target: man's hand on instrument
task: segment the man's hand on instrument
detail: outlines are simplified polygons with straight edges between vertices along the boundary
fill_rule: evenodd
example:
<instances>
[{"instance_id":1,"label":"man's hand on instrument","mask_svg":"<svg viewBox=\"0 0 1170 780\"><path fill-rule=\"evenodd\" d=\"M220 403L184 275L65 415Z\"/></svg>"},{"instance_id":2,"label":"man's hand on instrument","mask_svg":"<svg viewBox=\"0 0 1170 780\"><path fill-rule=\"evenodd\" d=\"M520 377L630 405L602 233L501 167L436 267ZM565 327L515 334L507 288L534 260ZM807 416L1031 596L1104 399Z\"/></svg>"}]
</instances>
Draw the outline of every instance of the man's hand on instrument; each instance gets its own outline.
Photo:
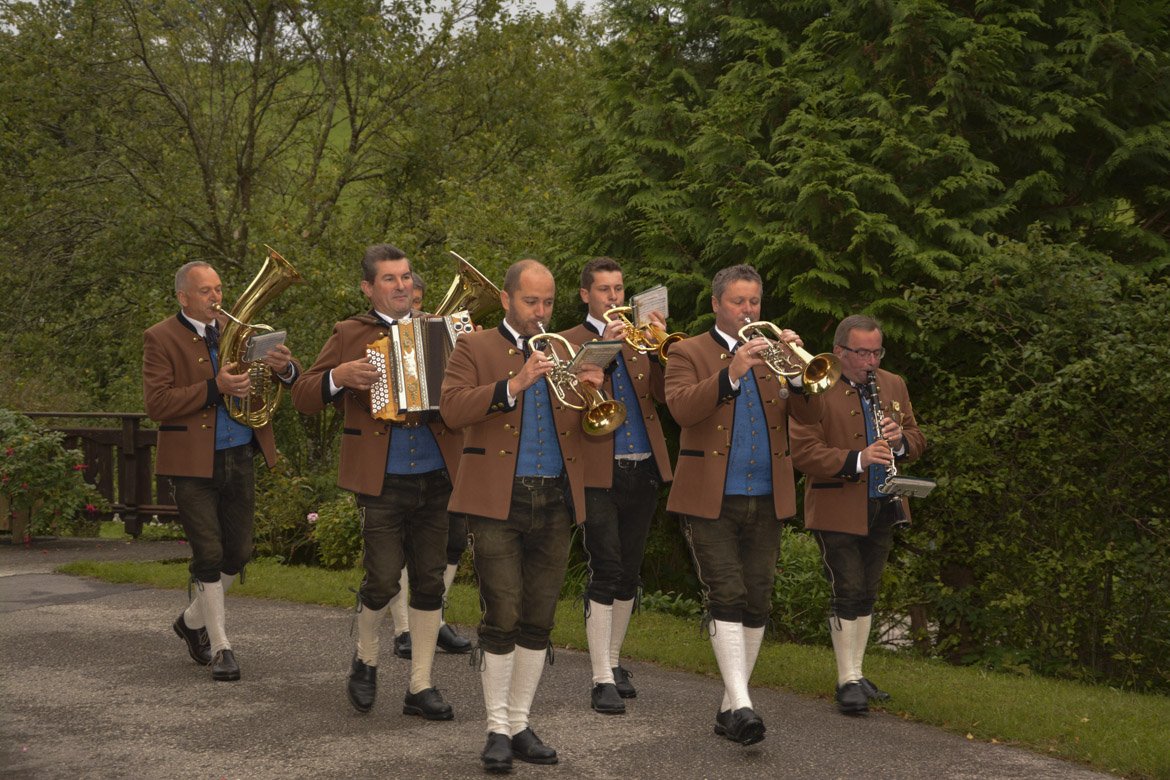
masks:
<instances>
[{"instance_id":1,"label":"man's hand on instrument","mask_svg":"<svg viewBox=\"0 0 1170 780\"><path fill-rule=\"evenodd\" d=\"M661 330L666 331L667 329L665 317L658 311L656 310L651 312L647 315L650 322L658 326Z\"/></svg>"},{"instance_id":2,"label":"man's hand on instrument","mask_svg":"<svg viewBox=\"0 0 1170 780\"><path fill-rule=\"evenodd\" d=\"M604 371L600 366L594 365L583 365L578 367L575 373L578 380L599 389L604 382Z\"/></svg>"},{"instance_id":3,"label":"man's hand on instrument","mask_svg":"<svg viewBox=\"0 0 1170 780\"><path fill-rule=\"evenodd\" d=\"M247 397L251 386L249 374L246 372L238 374L231 373L239 364L235 362L223 364L216 378L216 384L221 394L239 398Z\"/></svg>"},{"instance_id":4,"label":"man's hand on instrument","mask_svg":"<svg viewBox=\"0 0 1170 780\"><path fill-rule=\"evenodd\" d=\"M761 354L769 345L769 341L761 337L757 337L739 346L734 353L729 369L729 378L733 381L737 381L745 375L752 367L765 364Z\"/></svg>"},{"instance_id":5,"label":"man's hand on instrument","mask_svg":"<svg viewBox=\"0 0 1170 780\"><path fill-rule=\"evenodd\" d=\"M894 462L894 456L891 450L888 442L883 439L878 439L860 452L860 464L863 469L871 465L888 466Z\"/></svg>"},{"instance_id":6,"label":"man's hand on instrument","mask_svg":"<svg viewBox=\"0 0 1170 780\"><path fill-rule=\"evenodd\" d=\"M803 341L795 331L786 328L781 330L780 337L780 341L787 343L793 343L797 346L803 347Z\"/></svg>"},{"instance_id":7,"label":"man's hand on instrument","mask_svg":"<svg viewBox=\"0 0 1170 780\"><path fill-rule=\"evenodd\" d=\"M509 382L509 389L513 397L517 396L542 379L552 370L553 362L542 350L534 350L520 371Z\"/></svg>"},{"instance_id":8,"label":"man's hand on instrument","mask_svg":"<svg viewBox=\"0 0 1170 780\"><path fill-rule=\"evenodd\" d=\"M903 430L901 425L889 415L883 418L882 434L883 438L887 440L893 450L899 450L903 445Z\"/></svg>"},{"instance_id":9,"label":"man's hand on instrument","mask_svg":"<svg viewBox=\"0 0 1170 780\"><path fill-rule=\"evenodd\" d=\"M607 324L601 338L607 340L621 340L624 338L625 324L619 317L611 321Z\"/></svg>"},{"instance_id":10,"label":"man's hand on instrument","mask_svg":"<svg viewBox=\"0 0 1170 780\"><path fill-rule=\"evenodd\" d=\"M262 362L279 376L285 375L288 371L290 363L292 359L292 354L288 347L283 344L280 344L268 351L262 359Z\"/></svg>"},{"instance_id":11,"label":"man's hand on instrument","mask_svg":"<svg viewBox=\"0 0 1170 780\"><path fill-rule=\"evenodd\" d=\"M340 364L332 370L332 381L339 387L362 391L369 390L379 378L379 373L376 367L370 363L368 355L359 359Z\"/></svg>"}]
</instances>

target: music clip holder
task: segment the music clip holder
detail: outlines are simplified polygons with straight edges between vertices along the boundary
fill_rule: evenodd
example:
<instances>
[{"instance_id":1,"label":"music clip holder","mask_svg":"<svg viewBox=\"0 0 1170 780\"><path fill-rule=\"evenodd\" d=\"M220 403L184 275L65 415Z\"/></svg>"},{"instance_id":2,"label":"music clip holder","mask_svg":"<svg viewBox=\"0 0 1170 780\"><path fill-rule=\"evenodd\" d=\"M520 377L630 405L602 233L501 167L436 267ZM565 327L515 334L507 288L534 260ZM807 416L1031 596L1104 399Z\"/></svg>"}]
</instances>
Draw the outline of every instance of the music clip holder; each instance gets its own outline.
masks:
<instances>
[{"instance_id":1,"label":"music clip holder","mask_svg":"<svg viewBox=\"0 0 1170 780\"><path fill-rule=\"evenodd\" d=\"M937 482L932 479L900 475L888 478L882 485L882 490L886 495L922 498L926 496L937 486Z\"/></svg>"},{"instance_id":2,"label":"music clip holder","mask_svg":"<svg viewBox=\"0 0 1170 780\"><path fill-rule=\"evenodd\" d=\"M595 365L604 370L614 359L621 350L624 342L619 340L611 341L592 341L582 345L568 365L568 370L575 372L578 367L589 365Z\"/></svg>"},{"instance_id":3,"label":"music clip holder","mask_svg":"<svg viewBox=\"0 0 1170 780\"><path fill-rule=\"evenodd\" d=\"M247 339L247 345L243 361L250 362L261 360L271 349L284 343L286 338L286 330L257 334Z\"/></svg>"}]
</instances>

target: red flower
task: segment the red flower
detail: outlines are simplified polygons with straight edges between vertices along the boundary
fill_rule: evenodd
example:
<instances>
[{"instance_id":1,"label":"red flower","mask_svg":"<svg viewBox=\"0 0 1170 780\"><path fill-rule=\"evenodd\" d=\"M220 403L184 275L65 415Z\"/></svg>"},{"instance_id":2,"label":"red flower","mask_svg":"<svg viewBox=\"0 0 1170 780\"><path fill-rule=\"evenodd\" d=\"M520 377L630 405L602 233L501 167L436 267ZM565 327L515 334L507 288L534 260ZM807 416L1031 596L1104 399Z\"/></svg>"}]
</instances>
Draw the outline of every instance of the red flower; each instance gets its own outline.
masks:
<instances>
[{"instance_id":1,"label":"red flower","mask_svg":"<svg viewBox=\"0 0 1170 780\"><path fill-rule=\"evenodd\" d=\"M97 508L92 503L88 503L85 507L85 511L89 514L93 515L97 513Z\"/></svg>"},{"instance_id":2,"label":"red flower","mask_svg":"<svg viewBox=\"0 0 1170 780\"><path fill-rule=\"evenodd\" d=\"M74 471L83 471L87 468L86 464L82 463L80 464L76 464L72 467Z\"/></svg>"}]
</instances>

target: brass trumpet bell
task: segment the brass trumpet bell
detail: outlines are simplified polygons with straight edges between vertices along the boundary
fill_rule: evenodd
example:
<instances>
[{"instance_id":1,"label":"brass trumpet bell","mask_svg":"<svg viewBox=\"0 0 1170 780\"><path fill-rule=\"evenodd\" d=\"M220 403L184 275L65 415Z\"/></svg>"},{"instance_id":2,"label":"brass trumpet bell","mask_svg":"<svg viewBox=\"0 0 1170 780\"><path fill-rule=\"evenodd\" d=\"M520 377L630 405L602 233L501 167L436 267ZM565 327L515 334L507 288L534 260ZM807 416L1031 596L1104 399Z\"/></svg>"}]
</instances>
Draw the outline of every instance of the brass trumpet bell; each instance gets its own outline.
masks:
<instances>
[{"instance_id":1,"label":"brass trumpet bell","mask_svg":"<svg viewBox=\"0 0 1170 780\"><path fill-rule=\"evenodd\" d=\"M623 324L623 340L633 349L643 354L656 353L664 363L668 360L668 351L673 344L686 338L686 334L681 332L668 333L659 326L653 323L640 327L636 326L628 317L634 312L631 306L616 306L603 313L603 318L607 324L616 320L621 320Z\"/></svg>"},{"instance_id":2,"label":"brass trumpet bell","mask_svg":"<svg viewBox=\"0 0 1170 780\"><path fill-rule=\"evenodd\" d=\"M745 324L738 332L739 342L745 343L753 338L760 337L768 341L770 345L761 352L761 358L774 374L788 378L802 377L802 391L814 396L831 388L841 377L840 360L831 353L821 353L814 356L794 343L781 341L781 328L769 321L756 321Z\"/></svg>"}]
</instances>

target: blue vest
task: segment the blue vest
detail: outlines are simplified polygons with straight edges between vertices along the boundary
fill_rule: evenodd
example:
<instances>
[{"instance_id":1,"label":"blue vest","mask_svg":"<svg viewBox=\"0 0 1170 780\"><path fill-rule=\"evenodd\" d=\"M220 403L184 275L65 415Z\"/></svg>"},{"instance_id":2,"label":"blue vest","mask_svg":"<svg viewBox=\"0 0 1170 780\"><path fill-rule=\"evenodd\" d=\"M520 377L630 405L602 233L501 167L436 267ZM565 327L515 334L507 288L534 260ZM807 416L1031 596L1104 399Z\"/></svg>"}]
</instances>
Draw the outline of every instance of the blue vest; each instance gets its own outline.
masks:
<instances>
[{"instance_id":1,"label":"blue vest","mask_svg":"<svg viewBox=\"0 0 1170 780\"><path fill-rule=\"evenodd\" d=\"M445 468L445 463L433 433L426 424L415 427L392 427L391 436L386 465L386 473L399 475L424 474Z\"/></svg>"},{"instance_id":2,"label":"blue vest","mask_svg":"<svg viewBox=\"0 0 1170 780\"><path fill-rule=\"evenodd\" d=\"M216 451L224 450L251 443L254 434L251 428L238 422L231 418L225 405L220 403L216 408L216 426L215 447ZM210 354L213 372L218 374L218 349L210 349Z\"/></svg>"},{"instance_id":3,"label":"blue vest","mask_svg":"<svg viewBox=\"0 0 1170 780\"><path fill-rule=\"evenodd\" d=\"M772 495L770 440L768 436L767 422L753 372L749 370L740 380L740 393L736 400L733 427L733 432L724 495L746 495L751 496Z\"/></svg>"},{"instance_id":4,"label":"blue vest","mask_svg":"<svg viewBox=\"0 0 1170 780\"><path fill-rule=\"evenodd\" d=\"M529 476L557 477L563 472L563 463L546 380L542 379L526 389L524 394L519 452L515 473L516 477Z\"/></svg>"},{"instance_id":5,"label":"blue vest","mask_svg":"<svg viewBox=\"0 0 1170 780\"><path fill-rule=\"evenodd\" d=\"M624 404L628 412L626 419L614 434L614 456L651 453L651 446L640 410L638 399L625 365L624 356L620 353L616 356L615 367L611 375L613 396L617 400Z\"/></svg>"},{"instance_id":6,"label":"blue vest","mask_svg":"<svg viewBox=\"0 0 1170 780\"><path fill-rule=\"evenodd\" d=\"M872 416L872 404L864 391L858 388L858 396L861 401L862 414L865 424L867 446L877 440L877 435ZM885 480L886 468L878 464L871 464L868 468L868 498L881 498L885 496L877 487Z\"/></svg>"}]
</instances>

